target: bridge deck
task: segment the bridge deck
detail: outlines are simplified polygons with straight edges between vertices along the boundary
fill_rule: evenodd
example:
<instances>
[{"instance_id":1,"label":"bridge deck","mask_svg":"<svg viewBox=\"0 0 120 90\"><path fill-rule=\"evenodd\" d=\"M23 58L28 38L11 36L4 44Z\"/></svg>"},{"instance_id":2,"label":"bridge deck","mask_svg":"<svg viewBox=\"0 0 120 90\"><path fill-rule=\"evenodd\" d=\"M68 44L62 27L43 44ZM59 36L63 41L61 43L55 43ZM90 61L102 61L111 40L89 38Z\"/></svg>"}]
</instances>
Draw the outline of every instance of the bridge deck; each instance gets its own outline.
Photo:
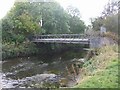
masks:
<instances>
[{"instance_id":1,"label":"bridge deck","mask_svg":"<svg viewBox=\"0 0 120 90\"><path fill-rule=\"evenodd\" d=\"M50 34L48 35L37 35L32 37L31 41L35 43L66 43L81 44L87 44L88 45L92 48L96 47L100 47L101 46L103 41L105 41L104 38L106 38L98 35L91 35L77 34L52 34L54 35Z\"/></svg>"},{"instance_id":2,"label":"bridge deck","mask_svg":"<svg viewBox=\"0 0 120 90\"><path fill-rule=\"evenodd\" d=\"M34 42L42 42L46 43L44 42L49 43L56 43L54 42L59 43L78 43L89 44L89 39L85 39L73 38L53 38L49 39L34 39L33 43Z\"/></svg>"},{"instance_id":3,"label":"bridge deck","mask_svg":"<svg viewBox=\"0 0 120 90\"><path fill-rule=\"evenodd\" d=\"M39 43L75 43L78 44L76 43L80 44L78 43L83 44L89 44L90 42L90 40L86 35L82 34L52 34L54 35L50 34L48 35L41 35L33 36L33 38L32 42Z\"/></svg>"}]
</instances>

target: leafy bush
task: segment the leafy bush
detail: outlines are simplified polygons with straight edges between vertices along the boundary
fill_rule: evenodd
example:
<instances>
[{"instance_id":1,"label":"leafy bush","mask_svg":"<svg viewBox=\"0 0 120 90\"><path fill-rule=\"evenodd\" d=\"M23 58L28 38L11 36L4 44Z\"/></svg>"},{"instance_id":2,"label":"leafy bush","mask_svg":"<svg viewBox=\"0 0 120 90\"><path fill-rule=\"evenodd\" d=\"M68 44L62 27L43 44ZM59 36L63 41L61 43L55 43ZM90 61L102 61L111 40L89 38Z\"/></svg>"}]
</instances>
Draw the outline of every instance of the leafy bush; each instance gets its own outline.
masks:
<instances>
[{"instance_id":1,"label":"leafy bush","mask_svg":"<svg viewBox=\"0 0 120 90\"><path fill-rule=\"evenodd\" d=\"M24 56L28 55L32 55L38 53L38 50L33 43L27 42L25 42L17 45L14 43L4 43L2 46L2 58L4 59L12 57Z\"/></svg>"}]
</instances>

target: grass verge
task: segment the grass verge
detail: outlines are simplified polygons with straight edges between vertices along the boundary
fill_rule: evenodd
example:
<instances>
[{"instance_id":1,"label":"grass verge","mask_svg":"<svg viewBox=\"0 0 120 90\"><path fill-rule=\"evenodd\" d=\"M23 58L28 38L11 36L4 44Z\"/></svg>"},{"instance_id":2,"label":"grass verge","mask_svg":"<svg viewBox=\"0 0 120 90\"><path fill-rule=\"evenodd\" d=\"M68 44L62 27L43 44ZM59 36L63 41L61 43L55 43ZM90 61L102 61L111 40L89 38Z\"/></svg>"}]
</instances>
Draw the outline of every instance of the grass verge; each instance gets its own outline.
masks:
<instances>
[{"instance_id":1,"label":"grass verge","mask_svg":"<svg viewBox=\"0 0 120 90\"><path fill-rule=\"evenodd\" d=\"M118 59L119 61L118 56L118 50L117 46L107 46L97 49L97 53L99 53L93 57L89 60L83 65L81 75L81 79L78 84L79 85L77 85L72 88L118 88L118 76L119 78L118 69L118 64L119 66Z\"/></svg>"}]
</instances>

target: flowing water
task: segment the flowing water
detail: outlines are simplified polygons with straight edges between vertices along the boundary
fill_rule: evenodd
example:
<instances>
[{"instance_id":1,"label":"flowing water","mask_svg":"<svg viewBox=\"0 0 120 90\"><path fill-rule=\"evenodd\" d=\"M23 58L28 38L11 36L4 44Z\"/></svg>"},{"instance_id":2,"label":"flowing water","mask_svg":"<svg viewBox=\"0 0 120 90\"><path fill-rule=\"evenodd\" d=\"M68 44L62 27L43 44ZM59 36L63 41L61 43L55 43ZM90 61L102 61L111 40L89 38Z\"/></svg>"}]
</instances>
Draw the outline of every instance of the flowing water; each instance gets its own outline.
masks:
<instances>
[{"instance_id":1,"label":"flowing water","mask_svg":"<svg viewBox=\"0 0 120 90\"><path fill-rule=\"evenodd\" d=\"M62 86L66 86L70 87L76 84L75 79L74 80L75 76L72 72L70 76L68 72L69 70L71 72L72 70L66 67L71 67L72 64L76 62L74 61L77 60L81 58L84 58L87 52L82 49L79 50L77 49L73 50L68 50L58 54L50 55L37 56L31 57L26 57L10 59L6 60L2 62L2 74L1 72L2 78L2 87L5 88L12 88L23 87L23 88L27 87L31 87L35 85L41 87L42 87L43 83L53 83L58 84Z\"/></svg>"}]
</instances>

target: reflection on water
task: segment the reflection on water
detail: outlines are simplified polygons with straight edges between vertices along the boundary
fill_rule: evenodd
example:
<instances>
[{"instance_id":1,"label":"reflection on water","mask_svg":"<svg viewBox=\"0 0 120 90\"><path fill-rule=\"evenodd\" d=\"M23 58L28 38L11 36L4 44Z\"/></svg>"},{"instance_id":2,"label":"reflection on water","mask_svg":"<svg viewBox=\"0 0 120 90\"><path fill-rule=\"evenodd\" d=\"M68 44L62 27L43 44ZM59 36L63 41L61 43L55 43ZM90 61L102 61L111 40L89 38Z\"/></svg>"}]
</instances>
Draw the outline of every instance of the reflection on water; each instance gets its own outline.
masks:
<instances>
[{"instance_id":1,"label":"reflection on water","mask_svg":"<svg viewBox=\"0 0 120 90\"><path fill-rule=\"evenodd\" d=\"M79 50L75 50L73 51L67 51L58 55L48 55L32 57L17 58L8 60L7 59L4 63L3 61L2 67L2 71L3 71L2 75L3 88L7 88L5 87L11 88L19 86L18 84L22 83L26 81L27 81L28 84L28 81L33 80L32 81L32 82L34 81L34 83L38 81L38 77L39 79L40 84L41 82L40 80L44 81L47 80L47 81L54 78L57 76L57 77L56 81L58 78L60 82L63 78L64 79L68 78L68 73L66 69L66 66L69 66L74 63L72 62L76 59L82 58L84 57L86 53L85 54L85 50L83 54L83 50L77 51ZM35 81L36 77L37 79L37 81ZM53 76L54 74L54 77ZM29 80L28 79L29 77ZM46 79L47 78L49 79ZM68 81L69 83L69 80Z\"/></svg>"}]
</instances>

